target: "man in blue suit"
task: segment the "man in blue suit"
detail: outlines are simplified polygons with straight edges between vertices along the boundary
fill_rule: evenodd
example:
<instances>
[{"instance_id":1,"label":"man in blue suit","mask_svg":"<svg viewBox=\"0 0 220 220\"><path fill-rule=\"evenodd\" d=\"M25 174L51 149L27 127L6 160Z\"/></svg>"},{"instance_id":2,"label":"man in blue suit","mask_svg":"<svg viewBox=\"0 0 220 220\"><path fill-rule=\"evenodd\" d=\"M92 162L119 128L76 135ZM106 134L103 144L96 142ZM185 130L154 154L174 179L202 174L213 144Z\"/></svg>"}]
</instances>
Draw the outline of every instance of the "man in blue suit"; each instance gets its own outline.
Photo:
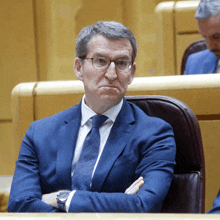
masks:
<instances>
[{"instance_id":1,"label":"man in blue suit","mask_svg":"<svg viewBox=\"0 0 220 220\"><path fill-rule=\"evenodd\" d=\"M204 37L208 49L200 52L194 53L190 55L187 61L185 70L184 75L196 74L211 73L220 73L220 16L220 0L201 0L197 8L195 16L197 20L198 25L200 34Z\"/></svg>"},{"instance_id":2,"label":"man in blue suit","mask_svg":"<svg viewBox=\"0 0 220 220\"><path fill-rule=\"evenodd\" d=\"M173 131L171 126L160 119L147 116L143 111L136 106L127 102L124 98L128 85L132 82L136 69L135 59L137 51L136 41L131 31L120 23L114 22L98 22L94 25L84 28L77 37L74 71L79 80L84 84L85 94L80 103L66 110L47 118L35 121L30 126L22 142L12 184L8 207L8 212L159 212L165 197L169 189L173 176L176 149ZM83 167L87 170L92 168L91 177L79 166L89 134L94 130L92 126L94 118L98 115L103 115L108 118L99 129L100 141L99 151L95 165ZM84 188L87 178L89 182L88 187ZM88 155L86 164L92 161ZM78 177L85 172L83 178Z\"/></svg>"}]
</instances>

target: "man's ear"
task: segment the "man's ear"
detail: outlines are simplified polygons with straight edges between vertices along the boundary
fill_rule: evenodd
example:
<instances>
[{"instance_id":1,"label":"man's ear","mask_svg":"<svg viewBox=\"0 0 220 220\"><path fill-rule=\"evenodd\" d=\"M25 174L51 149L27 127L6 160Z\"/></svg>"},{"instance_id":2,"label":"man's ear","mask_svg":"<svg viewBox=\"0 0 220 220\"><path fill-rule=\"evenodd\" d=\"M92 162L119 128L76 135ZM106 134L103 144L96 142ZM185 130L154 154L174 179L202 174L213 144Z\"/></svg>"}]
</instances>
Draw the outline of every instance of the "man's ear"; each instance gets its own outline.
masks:
<instances>
[{"instance_id":1,"label":"man's ear","mask_svg":"<svg viewBox=\"0 0 220 220\"><path fill-rule=\"evenodd\" d=\"M76 76L79 80L83 81L83 67L82 60L81 59L77 57L76 59L75 57L74 66L74 72Z\"/></svg>"},{"instance_id":2,"label":"man's ear","mask_svg":"<svg viewBox=\"0 0 220 220\"><path fill-rule=\"evenodd\" d=\"M130 75L130 80L129 78L128 84L131 84L134 78L136 71L136 63L134 62L132 67Z\"/></svg>"}]
</instances>

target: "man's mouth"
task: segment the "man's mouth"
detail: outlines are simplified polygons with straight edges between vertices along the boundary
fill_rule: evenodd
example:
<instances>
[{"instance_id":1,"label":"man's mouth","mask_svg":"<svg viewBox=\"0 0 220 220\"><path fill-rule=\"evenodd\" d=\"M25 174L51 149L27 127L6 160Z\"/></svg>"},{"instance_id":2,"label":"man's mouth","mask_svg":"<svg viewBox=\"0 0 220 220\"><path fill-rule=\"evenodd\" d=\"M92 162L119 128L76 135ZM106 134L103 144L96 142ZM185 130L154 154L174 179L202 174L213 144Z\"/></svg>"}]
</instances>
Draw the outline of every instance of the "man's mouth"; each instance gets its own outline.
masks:
<instances>
[{"instance_id":1,"label":"man's mouth","mask_svg":"<svg viewBox=\"0 0 220 220\"><path fill-rule=\"evenodd\" d=\"M117 87L112 85L102 85L104 86L100 86L102 87L115 88L117 89Z\"/></svg>"},{"instance_id":2,"label":"man's mouth","mask_svg":"<svg viewBox=\"0 0 220 220\"><path fill-rule=\"evenodd\" d=\"M108 90L113 92L114 91L118 91L119 90L118 87L111 85L104 85L99 87L105 89L108 91Z\"/></svg>"},{"instance_id":3,"label":"man's mouth","mask_svg":"<svg viewBox=\"0 0 220 220\"><path fill-rule=\"evenodd\" d=\"M214 49L216 50L212 50L210 51L216 54L220 54L220 50Z\"/></svg>"}]
</instances>

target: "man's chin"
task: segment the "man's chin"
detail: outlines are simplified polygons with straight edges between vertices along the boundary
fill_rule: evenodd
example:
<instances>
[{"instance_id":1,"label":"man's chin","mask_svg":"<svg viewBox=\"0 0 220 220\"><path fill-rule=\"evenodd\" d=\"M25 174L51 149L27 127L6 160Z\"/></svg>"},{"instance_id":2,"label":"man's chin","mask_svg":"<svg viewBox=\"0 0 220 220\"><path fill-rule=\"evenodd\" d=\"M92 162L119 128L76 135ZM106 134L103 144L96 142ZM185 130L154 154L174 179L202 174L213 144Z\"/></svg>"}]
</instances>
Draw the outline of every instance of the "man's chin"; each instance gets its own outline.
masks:
<instances>
[{"instance_id":1,"label":"man's chin","mask_svg":"<svg viewBox=\"0 0 220 220\"><path fill-rule=\"evenodd\" d=\"M124 96L124 93L117 88L103 88L99 90L99 92L98 96L100 99L101 100L109 104L112 102L113 103L119 103Z\"/></svg>"},{"instance_id":2,"label":"man's chin","mask_svg":"<svg viewBox=\"0 0 220 220\"><path fill-rule=\"evenodd\" d=\"M214 53L217 59L220 59L220 53L216 54L218 53Z\"/></svg>"},{"instance_id":3,"label":"man's chin","mask_svg":"<svg viewBox=\"0 0 220 220\"><path fill-rule=\"evenodd\" d=\"M101 99L106 101L107 102L113 102L119 99L119 96L115 95L103 95L102 94Z\"/></svg>"},{"instance_id":4,"label":"man's chin","mask_svg":"<svg viewBox=\"0 0 220 220\"><path fill-rule=\"evenodd\" d=\"M100 97L101 100L103 101L107 104L113 103L112 104L114 105L120 102L123 97L123 96L116 94L102 94Z\"/></svg>"},{"instance_id":5,"label":"man's chin","mask_svg":"<svg viewBox=\"0 0 220 220\"><path fill-rule=\"evenodd\" d=\"M113 99L117 99L120 95L121 97L121 94L119 90L119 89L112 87L103 87L99 92L100 97L106 99L112 100Z\"/></svg>"}]
</instances>

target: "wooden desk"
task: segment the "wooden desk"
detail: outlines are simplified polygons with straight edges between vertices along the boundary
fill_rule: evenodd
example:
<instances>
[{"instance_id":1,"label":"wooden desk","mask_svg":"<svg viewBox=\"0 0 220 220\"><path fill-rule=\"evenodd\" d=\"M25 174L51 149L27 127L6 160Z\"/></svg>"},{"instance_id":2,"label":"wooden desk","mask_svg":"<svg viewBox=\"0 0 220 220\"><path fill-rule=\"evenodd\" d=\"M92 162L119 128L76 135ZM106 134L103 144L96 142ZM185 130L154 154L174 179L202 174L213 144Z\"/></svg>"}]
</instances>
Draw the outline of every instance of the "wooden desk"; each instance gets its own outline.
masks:
<instances>
[{"instance_id":1,"label":"wooden desk","mask_svg":"<svg viewBox=\"0 0 220 220\"><path fill-rule=\"evenodd\" d=\"M149 220L209 220L220 219L220 215L206 214L129 214L131 213L123 214L125 213L121 214L116 213L112 214L108 213L86 213L88 214L81 213L77 214L67 213L62 214L60 213L57 214L53 213L45 213L47 214L41 213L2 213L4 214L0 214L0 219L10 220L15 219L33 220L36 219L53 220L64 219L68 220L72 219L77 220L144 220L142 219Z\"/></svg>"}]
</instances>

